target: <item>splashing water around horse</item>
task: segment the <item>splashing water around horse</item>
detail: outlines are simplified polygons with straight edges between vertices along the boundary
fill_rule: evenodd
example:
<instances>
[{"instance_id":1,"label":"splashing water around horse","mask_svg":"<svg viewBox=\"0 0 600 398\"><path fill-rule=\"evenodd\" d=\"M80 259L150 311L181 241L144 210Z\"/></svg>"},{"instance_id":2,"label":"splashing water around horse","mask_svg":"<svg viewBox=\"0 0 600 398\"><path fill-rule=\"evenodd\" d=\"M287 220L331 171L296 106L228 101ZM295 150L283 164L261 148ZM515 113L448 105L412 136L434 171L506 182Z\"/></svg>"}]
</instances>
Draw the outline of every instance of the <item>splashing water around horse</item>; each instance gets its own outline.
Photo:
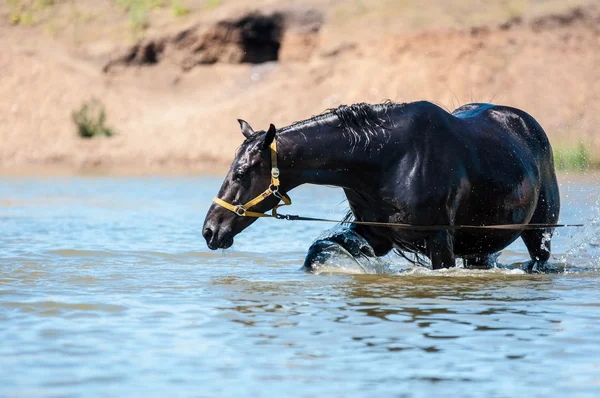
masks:
<instances>
[{"instance_id":1,"label":"splashing water around horse","mask_svg":"<svg viewBox=\"0 0 600 398\"><path fill-rule=\"evenodd\" d=\"M390 102L376 105L362 104L341 107L281 129L270 126L269 130L256 132L244 121L239 121L246 139L239 149L214 203L209 207L202 233L211 249L231 247L235 236L257 220L242 214L251 207L254 215L272 209L292 189L305 183L343 187L355 220L410 224L422 226L441 225L555 224L559 215L560 203L551 147L543 129L530 115L518 109L490 104L467 104L450 113L429 102L400 104ZM401 254L411 253L428 257L434 269L454 266L456 256L474 266L488 264L493 255L521 236L531 256L529 267L544 267L549 259L552 228L525 230L413 230L367 225L352 225L351 230L365 239L379 257L395 249Z\"/></svg>"}]
</instances>

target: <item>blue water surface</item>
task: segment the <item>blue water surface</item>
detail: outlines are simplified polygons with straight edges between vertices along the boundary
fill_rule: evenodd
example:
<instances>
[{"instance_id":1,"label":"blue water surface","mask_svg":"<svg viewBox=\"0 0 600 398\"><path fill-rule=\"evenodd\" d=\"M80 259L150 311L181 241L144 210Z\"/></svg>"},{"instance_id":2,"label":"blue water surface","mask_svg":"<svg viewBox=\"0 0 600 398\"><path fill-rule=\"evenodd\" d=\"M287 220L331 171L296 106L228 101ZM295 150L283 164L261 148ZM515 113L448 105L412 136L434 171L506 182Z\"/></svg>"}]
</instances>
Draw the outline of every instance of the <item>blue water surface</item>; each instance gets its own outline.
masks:
<instances>
[{"instance_id":1,"label":"blue water surface","mask_svg":"<svg viewBox=\"0 0 600 398\"><path fill-rule=\"evenodd\" d=\"M559 275L528 275L516 270L475 271L460 269L436 272L414 267L391 255L385 259L404 272L394 275L307 274L299 270L310 243L330 225L261 219L237 237L232 250L209 252L200 233L205 213L222 180L208 177L2 177L0 185L0 396L16 397L213 396L289 397L438 396L596 396L600 394L600 287L598 225L600 190L597 176L562 175L562 222L586 222L586 228L561 230L553 241L553 262L567 270ZM301 187L293 192L293 213L339 219L347 209L341 190L321 187ZM529 260L525 248L519 240L505 250L499 261L508 264Z\"/></svg>"}]
</instances>

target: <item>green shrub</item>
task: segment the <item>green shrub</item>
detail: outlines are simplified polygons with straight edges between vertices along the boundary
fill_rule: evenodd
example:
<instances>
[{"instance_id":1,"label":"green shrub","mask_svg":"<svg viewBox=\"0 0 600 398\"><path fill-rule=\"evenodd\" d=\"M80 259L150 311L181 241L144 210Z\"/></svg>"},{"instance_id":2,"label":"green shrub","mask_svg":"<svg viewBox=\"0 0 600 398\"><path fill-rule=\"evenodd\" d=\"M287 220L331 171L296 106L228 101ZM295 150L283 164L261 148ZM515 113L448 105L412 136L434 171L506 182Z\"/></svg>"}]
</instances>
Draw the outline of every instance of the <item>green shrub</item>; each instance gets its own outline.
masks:
<instances>
[{"instance_id":1,"label":"green shrub","mask_svg":"<svg viewBox=\"0 0 600 398\"><path fill-rule=\"evenodd\" d=\"M582 171L587 170L590 166L590 157L588 149L585 146L583 142L580 142L577 148L571 149L559 148L554 150L554 159L555 167L559 170L575 170Z\"/></svg>"},{"instance_id":2,"label":"green shrub","mask_svg":"<svg viewBox=\"0 0 600 398\"><path fill-rule=\"evenodd\" d=\"M106 113L104 105L100 101L93 97L91 100L84 103L83 104L80 109L72 112L72 119L76 126L77 127L78 135L83 138L87 138L100 137L104 136L109 137L115 135L115 131L105 125L106 119Z\"/></svg>"}]
</instances>

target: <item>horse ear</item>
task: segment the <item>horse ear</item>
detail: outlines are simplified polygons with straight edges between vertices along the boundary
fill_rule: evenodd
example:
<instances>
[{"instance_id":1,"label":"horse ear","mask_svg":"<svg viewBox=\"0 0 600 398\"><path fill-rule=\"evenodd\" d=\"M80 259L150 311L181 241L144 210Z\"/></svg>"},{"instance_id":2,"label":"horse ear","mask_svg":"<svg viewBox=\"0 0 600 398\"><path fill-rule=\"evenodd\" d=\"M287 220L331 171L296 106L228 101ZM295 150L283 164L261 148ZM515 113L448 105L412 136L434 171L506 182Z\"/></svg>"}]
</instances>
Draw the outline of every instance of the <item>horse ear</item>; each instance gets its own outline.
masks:
<instances>
[{"instance_id":1,"label":"horse ear","mask_svg":"<svg viewBox=\"0 0 600 398\"><path fill-rule=\"evenodd\" d=\"M270 124L269 128L266 133L265 140L263 144L263 145L265 148L270 146L274 139L277 131L275 126L272 124Z\"/></svg>"},{"instance_id":2,"label":"horse ear","mask_svg":"<svg viewBox=\"0 0 600 398\"><path fill-rule=\"evenodd\" d=\"M242 133L246 138L248 138L255 133L254 132L254 131L250 125L245 121L241 119L238 119Z\"/></svg>"}]
</instances>

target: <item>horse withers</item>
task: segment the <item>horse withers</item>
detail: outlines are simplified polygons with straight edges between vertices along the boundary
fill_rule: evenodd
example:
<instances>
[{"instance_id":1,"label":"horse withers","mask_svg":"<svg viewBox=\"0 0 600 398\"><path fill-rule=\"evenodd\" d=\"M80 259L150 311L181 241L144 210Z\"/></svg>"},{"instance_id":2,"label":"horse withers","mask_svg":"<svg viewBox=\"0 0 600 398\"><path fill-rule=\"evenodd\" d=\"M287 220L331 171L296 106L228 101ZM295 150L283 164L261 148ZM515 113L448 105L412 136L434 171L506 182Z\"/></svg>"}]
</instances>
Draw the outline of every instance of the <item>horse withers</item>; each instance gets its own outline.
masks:
<instances>
[{"instance_id":1,"label":"horse withers","mask_svg":"<svg viewBox=\"0 0 600 398\"><path fill-rule=\"evenodd\" d=\"M392 103L343 105L325 113L280 129L271 126L267 131L254 131L247 122L239 121L245 139L238 151L214 203L209 207L202 233L211 249L231 247L235 236L257 220L247 215L244 204L252 206L253 215L270 210L295 187L307 183L342 187L355 220L407 224L418 226L438 225L450 227L460 225L480 226L506 224L555 224L558 219L560 204L551 146L542 127L526 112L511 107L479 103L465 105L451 113L431 103L423 101L404 104ZM530 254L529 269L544 269L550 256L553 228L531 229L461 229L415 230L365 225L352 225L351 230L366 240L377 257L394 250L428 257L433 269L454 266L456 257L465 259L467 265L476 267L488 265L497 253L521 236Z\"/></svg>"}]
</instances>

